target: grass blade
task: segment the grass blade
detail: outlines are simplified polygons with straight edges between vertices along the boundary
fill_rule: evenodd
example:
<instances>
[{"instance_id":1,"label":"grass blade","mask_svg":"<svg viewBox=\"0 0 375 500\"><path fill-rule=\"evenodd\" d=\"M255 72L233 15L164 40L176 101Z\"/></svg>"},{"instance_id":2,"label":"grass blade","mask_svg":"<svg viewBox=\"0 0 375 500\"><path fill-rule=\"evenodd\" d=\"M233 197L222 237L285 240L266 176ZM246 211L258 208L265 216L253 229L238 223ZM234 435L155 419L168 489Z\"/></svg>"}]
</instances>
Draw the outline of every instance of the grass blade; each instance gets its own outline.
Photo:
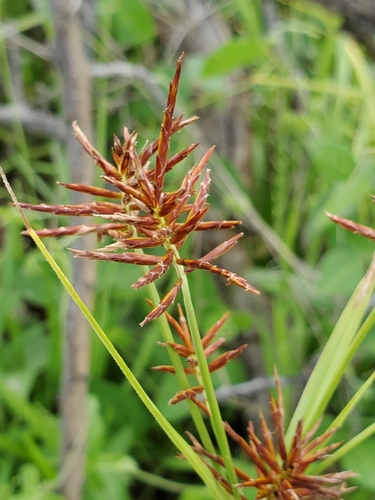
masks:
<instances>
[{"instance_id":1,"label":"grass blade","mask_svg":"<svg viewBox=\"0 0 375 500\"><path fill-rule=\"evenodd\" d=\"M323 412L333 393L343 375L350 360L347 355L350 346L358 331L375 283L375 253L365 276L354 292L341 315L333 331L305 388L290 424L287 434L287 441L291 441L293 433L298 421L303 418L306 431L316 422Z\"/></svg>"}]
</instances>

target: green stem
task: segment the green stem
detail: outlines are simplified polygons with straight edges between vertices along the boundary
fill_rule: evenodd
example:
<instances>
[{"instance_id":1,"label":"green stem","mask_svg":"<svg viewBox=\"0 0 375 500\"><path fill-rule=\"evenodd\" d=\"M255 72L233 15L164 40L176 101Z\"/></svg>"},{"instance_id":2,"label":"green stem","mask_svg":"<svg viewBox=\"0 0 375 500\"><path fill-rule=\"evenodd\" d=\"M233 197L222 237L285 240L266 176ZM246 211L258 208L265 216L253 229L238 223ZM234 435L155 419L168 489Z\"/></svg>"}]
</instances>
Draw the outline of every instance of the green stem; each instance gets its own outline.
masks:
<instances>
[{"instance_id":1,"label":"green stem","mask_svg":"<svg viewBox=\"0 0 375 500\"><path fill-rule=\"evenodd\" d=\"M167 350L172 364L176 371L176 375L180 385L181 389L186 390L191 386L184 371L180 356L168 345L168 342L175 342L168 322L165 313L157 319L159 324L163 339L167 346ZM215 450L201 413L194 403L188 399L189 410L200 438L205 448L209 451L214 454ZM155 283L154 282L147 285L147 288L150 294L151 299L154 304L160 303L160 297ZM150 270L147 266L143 266L144 275ZM144 253L142 249L137 249L135 252L140 254Z\"/></svg>"},{"instance_id":2,"label":"green stem","mask_svg":"<svg viewBox=\"0 0 375 500\"><path fill-rule=\"evenodd\" d=\"M345 359L345 363L349 363L352 358L359 347L374 324L375 322L375 308L373 308L368 316L359 329L352 342L349 348Z\"/></svg>"},{"instance_id":3,"label":"green stem","mask_svg":"<svg viewBox=\"0 0 375 500\"><path fill-rule=\"evenodd\" d=\"M175 481L170 480L145 471L140 469L136 467L130 469L130 474L139 481L163 490L167 492L182 494L190 485L186 484L182 484Z\"/></svg>"},{"instance_id":4,"label":"green stem","mask_svg":"<svg viewBox=\"0 0 375 500\"><path fill-rule=\"evenodd\" d=\"M182 266L175 263L174 266L179 277L182 281L182 290L189 328L198 362L208 406L211 414L211 421L213 430L222 456L224 460L228 480L232 485L238 482L234 469L231 454L220 411L209 370L203 347L194 309L187 277ZM237 488L232 487L232 491L235 498L239 500L240 496Z\"/></svg>"},{"instance_id":5,"label":"green stem","mask_svg":"<svg viewBox=\"0 0 375 500\"><path fill-rule=\"evenodd\" d=\"M209 451L214 454L215 450L201 413L197 406L191 401L187 401L191 415L200 438L205 448ZM175 369L178 380L181 388L184 390L188 389L190 385L186 375L184 371L180 356L167 344L167 348L171 362ZM166 343L174 341L166 316L164 314L157 319L159 324L164 342ZM161 301L155 283L147 285L152 300L154 304L157 304Z\"/></svg>"}]
</instances>

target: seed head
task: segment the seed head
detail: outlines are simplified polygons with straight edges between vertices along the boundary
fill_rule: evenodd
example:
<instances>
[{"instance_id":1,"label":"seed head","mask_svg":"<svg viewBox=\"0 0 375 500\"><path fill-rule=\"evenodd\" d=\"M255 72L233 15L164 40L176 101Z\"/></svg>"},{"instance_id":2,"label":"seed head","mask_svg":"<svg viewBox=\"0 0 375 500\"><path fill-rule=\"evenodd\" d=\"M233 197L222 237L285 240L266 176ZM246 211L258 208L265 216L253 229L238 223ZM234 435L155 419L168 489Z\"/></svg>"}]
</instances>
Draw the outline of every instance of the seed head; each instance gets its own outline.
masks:
<instances>
[{"instance_id":1,"label":"seed head","mask_svg":"<svg viewBox=\"0 0 375 500\"><path fill-rule=\"evenodd\" d=\"M95 232L100 240L104 236L112 237L112 242L103 248L83 251L71 249L75 257L152 266L154 266L132 286L137 289L153 282L162 276L173 266L183 265L188 273L200 269L226 277L228 284L235 284L258 295L259 291L234 273L218 267L210 262L230 249L243 234L238 235L215 248L199 260L181 258L179 251L193 231L217 230L234 228L240 221L202 221L209 208L207 200L210 184L210 171L206 167L215 148L210 148L199 162L186 173L178 189L171 191L165 190L165 180L167 173L190 154L198 146L194 143L168 159L171 137L198 118L194 117L184 120L182 115L177 118L173 118L181 72L182 56L178 59L175 75L170 84L167 104L158 138L137 152L137 134L124 128L122 141L115 135L112 151L113 164L105 159L91 144L76 122L73 123L73 132L80 144L102 171L102 180L113 189L78 184L60 183L64 188L107 199L77 205L19 204L25 209L65 216L90 216L105 219L105 223L37 230L39 237L57 237L67 235L83 235ZM173 301L181 287L179 279L164 298L143 321L141 325L160 316ZM161 247L165 250L164 256L147 255L147 249ZM151 169L151 158L155 155L154 165ZM139 250L144 250L146 254L140 255ZM202 173L203 179L198 184Z\"/></svg>"},{"instance_id":2,"label":"seed head","mask_svg":"<svg viewBox=\"0 0 375 500\"><path fill-rule=\"evenodd\" d=\"M328 430L318 437L314 437L318 429L320 422L304 434L302 420L297 424L292 443L288 449L285 441L283 400L280 382L276 370L275 377L278 395L277 401L272 396L270 401L274 428L273 433L269 428L262 413L260 413L261 440L255 433L253 423L249 421L248 432L248 442L243 438L225 421L224 426L227 433L242 449L249 459L255 466L257 473L256 478L250 476L245 472L236 467L235 471L240 482L235 485L239 488L253 487L257 489L256 499L281 500L318 500L341 499L341 495L354 489L345 486L345 481L357 475L349 471L331 473L313 476L307 473L307 469L311 464L321 460L338 447L341 443L319 446L327 441L335 432L336 428ZM202 456L206 457L218 464L224 465L223 459L205 450L193 436L189 434L194 450ZM215 476L229 492L227 481L220 476Z\"/></svg>"}]
</instances>

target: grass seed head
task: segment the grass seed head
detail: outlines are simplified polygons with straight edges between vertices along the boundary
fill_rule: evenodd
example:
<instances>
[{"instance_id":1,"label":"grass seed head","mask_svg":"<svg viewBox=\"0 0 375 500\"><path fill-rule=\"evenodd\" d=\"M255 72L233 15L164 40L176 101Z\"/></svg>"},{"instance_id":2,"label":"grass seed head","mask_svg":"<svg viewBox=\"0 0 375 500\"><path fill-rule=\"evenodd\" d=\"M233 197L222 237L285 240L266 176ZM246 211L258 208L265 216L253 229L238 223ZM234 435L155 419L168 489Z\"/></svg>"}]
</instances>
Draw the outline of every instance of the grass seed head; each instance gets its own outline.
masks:
<instances>
[{"instance_id":1,"label":"grass seed head","mask_svg":"<svg viewBox=\"0 0 375 500\"><path fill-rule=\"evenodd\" d=\"M173 135L198 118L194 117L183 120L183 116L173 119L181 73L183 54L177 61L175 74L170 84L167 102L158 138L137 152L137 134L124 127L123 140L115 136L112 151L113 163L109 162L91 144L76 122L73 123L73 132L79 143L102 171L102 180L114 189L78 184L60 183L64 188L107 199L77 205L19 204L26 209L58 215L77 217L82 216L100 217L108 222L38 230L39 237L81 236L90 233L96 233L100 241L104 235L113 239L105 248L83 251L71 250L76 257L139 265L150 265L154 267L133 284L133 288L138 289L159 279L174 265L183 265L188 273L200 269L226 277L228 284L235 284L247 291L259 293L256 289L235 273L210 263L232 248L241 235L236 236L218 246L199 260L180 258L179 251L193 231L221 230L235 227L240 221L202 221L209 208L207 200L210 186L210 172L206 167L214 150L214 146L204 154L201 160L190 169L183 178L180 187L173 191L167 191L165 185L166 174L197 148L195 143L169 158L170 141ZM181 286L179 280L140 325L143 325L160 316L174 300ZM146 255L149 248L162 247L165 252L164 256ZM150 166L153 155L155 155L154 165ZM138 250L142 250L146 253L142 257Z\"/></svg>"}]
</instances>

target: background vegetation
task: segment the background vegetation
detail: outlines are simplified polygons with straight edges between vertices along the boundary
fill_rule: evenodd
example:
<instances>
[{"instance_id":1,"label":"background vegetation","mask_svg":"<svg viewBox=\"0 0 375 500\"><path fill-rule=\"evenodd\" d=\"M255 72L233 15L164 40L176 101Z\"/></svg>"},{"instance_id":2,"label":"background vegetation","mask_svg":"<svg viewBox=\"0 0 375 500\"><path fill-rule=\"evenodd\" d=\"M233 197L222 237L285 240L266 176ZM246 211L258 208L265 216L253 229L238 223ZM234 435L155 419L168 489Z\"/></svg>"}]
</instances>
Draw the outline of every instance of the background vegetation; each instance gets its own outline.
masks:
<instances>
[{"instance_id":1,"label":"background vegetation","mask_svg":"<svg viewBox=\"0 0 375 500\"><path fill-rule=\"evenodd\" d=\"M211 209L222 217L243 219L245 237L231 257L231 265L264 293L261 300L222 287L210 276L194 273L190 276L198 317L205 330L228 309L233 311L224 333L233 345L248 341L248 352L215 381L217 385L236 384L260 376L265 389L246 400L224 402L224 417L240 430L261 406L267 409L268 379L276 362L280 374L290 376L287 391L290 408L294 406L302 387L344 304L363 275L371 257L374 245L331 224L322 209L372 225L371 195L374 191L375 135L374 64L354 39L340 29L341 19L312 3L298 1L291 3L246 1L177 3L142 1L101 0L85 4L83 34L93 76L92 101L96 148L109 156L113 133L120 135L124 125L139 132L139 144L156 137L169 81L177 55L186 50L179 106L186 116L201 115L200 123L175 138L176 151L199 139L203 146L216 142L219 150L212 163L214 190L210 197ZM0 186L0 336L0 499L62 499L54 490L59 466L60 439L58 401L62 359L61 349L68 300L48 265L26 237L20 237L22 223L8 201L4 188ZM54 180L69 181L70 175L65 151L61 77L53 60L54 29L49 1L4 1L0 6L0 148L2 164L20 201L58 203L68 202L67 194ZM150 418L98 341L93 337L90 374L87 475L84 498L88 500L179 498L185 500L204 493L184 462L175 460L175 450ZM165 352L157 345L158 325L137 326L147 312L144 293L128 288L137 278L137 269L101 262L97 269L94 314L165 415L182 433L190 426L184 406L168 407L167 402L176 390L174 379L148 370L150 366L165 363ZM373 369L375 350L371 333L360 349L325 417L330 422ZM374 497L373 461L375 441L372 437L343 460L342 468L359 471L358 488L349 498L366 500ZM350 438L374 420L373 388L340 434ZM69 237L47 242L53 255L69 274L70 258L65 248L76 244ZM207 240L191 240L191 252L199 255ZM57 224L32 214L35 228ZM129 62L125 72L118 61Z\"/></svg>"}]
</instances>

